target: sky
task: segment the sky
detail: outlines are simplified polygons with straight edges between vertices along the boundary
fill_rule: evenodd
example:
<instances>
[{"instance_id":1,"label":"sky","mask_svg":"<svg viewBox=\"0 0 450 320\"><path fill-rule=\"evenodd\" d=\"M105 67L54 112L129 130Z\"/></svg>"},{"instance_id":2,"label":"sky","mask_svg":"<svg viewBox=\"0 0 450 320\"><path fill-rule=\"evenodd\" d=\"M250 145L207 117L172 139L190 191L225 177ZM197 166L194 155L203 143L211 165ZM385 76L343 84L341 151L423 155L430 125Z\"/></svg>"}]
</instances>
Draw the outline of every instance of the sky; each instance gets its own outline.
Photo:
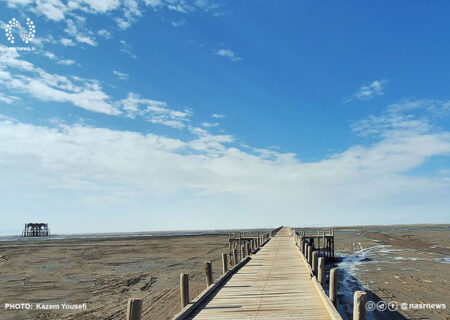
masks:
<instances>
[{"instance_id":1,"label":"sky","mask_svg":"<svg viewBox=\"0 0 450 320\"><path fill-rule=\"evenodd\" d=\"M0 0L0 95L0 234L19 234L26 222L48 222L53 233L115 232L301 226L431 223L450 223L450 30L448 1L331 1L107 0Z\"/></svg>"}]
</instances>

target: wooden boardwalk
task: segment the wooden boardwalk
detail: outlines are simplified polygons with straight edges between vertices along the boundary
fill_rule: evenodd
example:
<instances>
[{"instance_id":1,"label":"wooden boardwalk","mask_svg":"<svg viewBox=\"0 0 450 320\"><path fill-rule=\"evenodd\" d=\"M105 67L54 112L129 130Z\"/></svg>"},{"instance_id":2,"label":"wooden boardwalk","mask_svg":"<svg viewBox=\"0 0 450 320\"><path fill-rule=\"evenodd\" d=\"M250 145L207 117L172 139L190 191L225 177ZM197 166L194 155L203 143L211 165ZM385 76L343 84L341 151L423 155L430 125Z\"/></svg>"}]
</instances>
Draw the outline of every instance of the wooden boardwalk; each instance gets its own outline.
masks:
<instances>
[{"instance_id":1,"label":"wooden boardwalk","mask_svg":"<svg viewBox=\"0 0 450 320\"><path fill-rule=\"evenodd\" d=\"M313 320L326 319L333 319L319 291L311 279L310 272L296 245L289 228L283 228L256 254L252 256L252 259L223 284L192 311L185 319L222 319L226 320L261 319L309 319Z\"/></svg>"}]
</instances>

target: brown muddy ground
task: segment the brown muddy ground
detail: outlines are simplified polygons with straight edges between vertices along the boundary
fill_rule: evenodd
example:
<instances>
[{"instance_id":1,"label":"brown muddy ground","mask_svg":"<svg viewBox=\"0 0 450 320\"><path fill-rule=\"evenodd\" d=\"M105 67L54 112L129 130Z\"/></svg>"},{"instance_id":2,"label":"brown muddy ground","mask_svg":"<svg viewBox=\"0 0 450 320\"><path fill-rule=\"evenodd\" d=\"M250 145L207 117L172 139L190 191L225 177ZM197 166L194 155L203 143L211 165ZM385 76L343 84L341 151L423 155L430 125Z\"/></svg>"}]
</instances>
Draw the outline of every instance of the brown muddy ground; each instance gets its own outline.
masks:
<instances>
[{"instance_id":1,"label":"brown muddy ground","mask_svg":"<svg viewBox=\"0 0 450 320\"><path fill-rule=\"evenodd\" d=\"M228 251L228 235L206 235L196 236L90 239L0 242L0 320L57 319L72 319L83 320L106 319L125 319L127 298L144 298L143 319L168 319L180 310L179 285L179 276L181 272L189 273L191 298L197 296L205 287L203 268L204 261L212 260L215 279L221 271L221 253ZM22 303L23 302L53 304L67 303L72 304L87 303L87 310L83 311L52 310L40 311L36 310L16 311L4 310L4 303Z\"/></svg>"},{"instance_id":2,"label":"brown muddy ground","mask_svg":"<svg viewBox=\"0 0 450 320\"><path fill-rule=\"evenodd\" d=\"M337 266L343 270L340 274L343 286L348 289L355 285L354 280L358 280L365 290L370 292L369 298L376 301L380 299L386 302L395 301L399 304L403 303L414 304L446 304L446 309L399 309L397 313L389 312L369 312L369 319L450 319L450 225L429 225L427 226L390 226L368 227L342 228L336 232L336 249L341 255L342 262ZM340 295L343 301L349 301L348 293L343 290Z\"/></svg>"}]
</instances>

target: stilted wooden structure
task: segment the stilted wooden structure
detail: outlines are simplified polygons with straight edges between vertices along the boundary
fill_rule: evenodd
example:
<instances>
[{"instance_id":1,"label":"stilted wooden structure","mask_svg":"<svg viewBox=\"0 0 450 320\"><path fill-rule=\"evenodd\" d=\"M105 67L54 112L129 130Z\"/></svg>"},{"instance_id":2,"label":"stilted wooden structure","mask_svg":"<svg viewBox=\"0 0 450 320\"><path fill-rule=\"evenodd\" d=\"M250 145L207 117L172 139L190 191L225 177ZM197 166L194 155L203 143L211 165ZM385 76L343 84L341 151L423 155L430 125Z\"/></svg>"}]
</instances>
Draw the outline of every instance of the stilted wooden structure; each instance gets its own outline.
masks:
<instances>
[{"instance_id":1,"label":"stilted wooden structure","mask_svg":"<svg viewBox=\"0 0 450 320\"><path fill-rule=\"evenodd\" d=\"M329 261L333 261L335 257L334 250L334 230L295 230L295 233L300 236L300 240L304 243L306 243L312 247L312 251L318 251L319 257L323 257Z\"/></svg>"},{"instance_id":2,"label":"stilted wooden structure","mask_svg":"<svg viewBox=\"0 0 450 320\"><path fill-rule=\"evenodd\" d=\"M44 223L27 223L22 234L23 237L35 237L48 236L50 235L50 231L48 227L48 224Z\"/></svg>"}]
</instances>

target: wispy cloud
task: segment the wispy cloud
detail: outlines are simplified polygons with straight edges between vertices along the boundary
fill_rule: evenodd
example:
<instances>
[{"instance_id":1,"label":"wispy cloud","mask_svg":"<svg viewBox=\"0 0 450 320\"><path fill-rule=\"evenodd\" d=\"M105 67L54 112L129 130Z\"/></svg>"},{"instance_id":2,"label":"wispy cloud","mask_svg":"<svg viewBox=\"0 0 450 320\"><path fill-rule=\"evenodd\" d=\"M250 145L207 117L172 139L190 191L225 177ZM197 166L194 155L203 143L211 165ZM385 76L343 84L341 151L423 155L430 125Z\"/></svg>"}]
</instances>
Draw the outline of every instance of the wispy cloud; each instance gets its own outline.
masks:
<instances>
[{"instance_id":1,"label":"wispy cloud","mask_svg":"<svg viewBox=\"0 0 450 320\"><path fill-rule=\"evenodd\" d=\"M53 0L49 1L27 0L4 0L8 7L25 10L44 17L54 22L64 22L83 19L83 15L104 15L114 20L119 28L123 30L130 28L143 14L148 7L155 11L166 10L172 11L179 15L193 14L197 12L205 12L216 16L220 15L220 6L217 1L211 0L195 0L191 1L181 0L79 0L71 1ZM93 46L97 44L94 36L94 32L87 32L88 30L79 30L76 33L68 22L68 29L75 42L87 44ZM184 23L184 18L173 21L172 25L179 26ZM108 39L107 33L97 34ZM78 23L79 27L85 29L82 24ZM65 39L64 43L69 43Z\"/></svg>"},{"instance_id":2,"label":"wispy cloud","mask_svg":"<svg viewBox=\"0 0 450 320\"><path fill-rule=\"evenodd\" d=\"M65 32L71 36L72 36L75 41L83 44L87 44L91 46L97 46L98 44L92 31L89 31L83 32L79 30L80 26L84 24L84 19L79 20L76 24L72 19L66 19L66 22L67 26L64 30Z\"/></svg>"},{"instance_id":3,"label":"wispy cloud","mask_svg":"<svg viewBox=\"0 0 450 320\"><path fill-rule=\"evenodd\" d=\"M189 109L177 110L168 106L165 102L144 98L137 94L130 92L125 99L117 100L108 95L103 89L98 80L80 78L76 76L64 76L50 73L21 58L18 52L9 50L0 56L0 86L4 87L10 92L16 92L26 94L39 100L68 103L86 110L110 115L134 118L141 117L149 122L179 129L185 128L190 119L192 113ZM129 75L114 69L113 74L121 80L127 79ZM0 102L13 103L15 97L0 95ZM58 59L54 54L46 52L47 57L56 61Z\"/></svg>"},{"instance_id":4,"label":"wispy cloud","mask_svg":"<svg viewBox=\"0 0 450 320\"><path fill-rule=\"evenodd\" d=\"M450 113L450 108L448 108L450 101L440 100L418 99L420 100L407 100L392 104L387 106L381 115L371 115L366 118L356 122L352 125L352 129L361 136L367 136L371 135L386 138L394 134L402 133L404 135L425 134L436 129L437 125L433 124L443 117L447 117Z\"/></svg>"},{"instance_id":5,"label":"wispy cloud","mask_svg":"<svg viewBox=\"0 0 450 320\"><path fill-rule=\"evenodd\" d=\"M202 122L201 125L206 128L210 128L219 126L219 123L215 122L208 122L204 121L206 122Z\"/></svg>"},{"instance_id":6,"label":"wispy cloud","mask_svg":"<svg viewBox=\"0 0 450 320\"><path fill-rule=\"evenodd\" d=\"M214 53L219 56L225 57L229 59L234 62L242 60L242 58L238 56L230 49L216 49L218 50L214 50Z\"/></svg>"},{"instance_id":7,"label":"wispy cloud","mask_svg":"<svg viewBox=\"0 0 450 320\"><path fill-rule=\"evenodd\" d=\"M8 95L4 95L4 94L0 92L0 101L8 104L11 104L16 101L20 99L19 98L15 96Z\"/></svg>"},{"instance_id":8,"label":"wispy cloud","mask_svg":"<svg viewBox=\"0 0 450 320\"><path fill-rule=\"evenodd\" d=\"M6 87L8 90L26 93L40 100L47 101L52 101L64 103L70 103L78 107L91 111L114 115L120 114L120 111L109 102L110 98L102 89L98 81L86 79L78 80L72 80L65 76L49 73L44 70L25 60L21 59L18 53L14 51L8 51L0 56L0 85Z\"/></svg>"},{"instance_id":9,"label":"wispy cloud","mask_svg":"<svg viewBox=\"0 0 450 320\"><path fill-rule=\"evenodd\" d=\"M68 65L72 65L76 63L76 61L72 59L62 59L58 57L54 54L50 52L44 52L44 56L45 56L50 59L55 61L57 64Z\"/></svg>"},{"instance_id":10,"label":"wispy cloud","mask_svg":"<svg viewBox=\"0 0 450 320\"><path fill-rule=\"evenodd\" d=\"M212 114L212 117L218 119L224 118L226 116L222 114L218 114L214 113L216 114Z\"/></svg>"},{"instance_id":11,"label":"wispy cloud","mask_svg":"<svg viewBox=\"0 0 450 320\"><path fill-rule=\"evenodd\" d=\"M125 0L123 3L124 10L123 11L123 17L120 17L116 19L117 24L120 29L125 30L129 28L137 19L138 18L142 16L142 13L139 7L139 5L138 1L134 0Z\"/></svg>"},{"instance_id":12,"label":"wispy cloud","mask_svg":"<svg viewBox=\"0 0 450 320\"><path fill-rule=\"evenodd\" d=\"M102 30L98 30L97 33L100 36L106 39L108 39L112 38L112 33L109 31L105 29L100 29Z\"/></svg>"},{"instance_id":13,"label":"wispy cloud","mask_svg":"<svg viewBox=\"0 0 450 320\"><path fill-rule=\"evenodd\" d=\"M132 118L139 116L145 118L148 122L159 124L179 129L184 128L186 123L190 121L189 118L192 113L186 109L182 111L173 109L168 107L167 103L160 101L153 100L139 97L140 95L130 92L127 98L120 101L120 103L125 113Z\"/></svg>"},{"instance_id":14,"label":"wispy cloud","mask_svg":"<svg viewBox=\"0 0 450 320\"><path fill-rule=\"evenodd\" d=\"M65 46L75 46L75 42L71 39L67 38L61 38L60 41L61 44Z\"/></svg>"},{"instance_id":15,"label":"wispy cloud","mask_svg":"<svg viewBox=\"0 0 450 320\"><path fill-rule=\"evenodd\" d=\"M183 19L176 21L172 21L171 24L173 27L178 27L182 26L186 23L186 19L183 18Z\"/></svg>"},{"instance_id":16,"label":"wispy cloud","mask_svg":"<svg viewBox=\"0 0 450 320\"><path fill-rule=\"evenodd\" d=\"M124 40L120 40L120 51L125 53L131 57L131 58L136 59L137 57L132 50L131 45L127 42Z\"/></svg>"},{"instance_id":17,"label":"wispy cloud","mask_svg":"<svg viewBox=\"0 0 450 320\"><path fill-rule=\"evenodd\" d=\"M123 80L127 80L129 78L129 74L120 72L115 70L113 70L113 73L118 79Z\"/></svg>"},{"instance_id":18,"label":"wispy cloud","mask_svg":"<svg viewBox=\"0 0 450 320\"><path fill-rule=\"evenodd\" d=\"M381 80L376 80L368 84L364 85L362 85L358 91L348 99L344 102L348 102L351 101L355 99L364 100L368 100L374 98L374 97L384 95L385 87L385 86L388 82L387 80L383 79Z\"/></svg>"}]
</instances>

